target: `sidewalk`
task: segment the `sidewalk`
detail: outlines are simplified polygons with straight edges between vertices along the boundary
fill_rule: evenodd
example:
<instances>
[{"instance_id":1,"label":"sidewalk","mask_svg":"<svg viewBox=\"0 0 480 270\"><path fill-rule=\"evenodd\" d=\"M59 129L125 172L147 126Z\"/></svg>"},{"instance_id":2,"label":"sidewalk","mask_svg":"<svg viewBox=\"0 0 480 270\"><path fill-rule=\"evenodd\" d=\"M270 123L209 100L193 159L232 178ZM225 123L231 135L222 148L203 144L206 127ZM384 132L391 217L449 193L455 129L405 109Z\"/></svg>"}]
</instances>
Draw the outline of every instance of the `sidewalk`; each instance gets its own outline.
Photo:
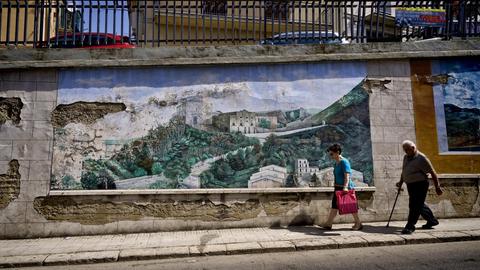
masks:
<instances>
[{"instance_id":1,"label":"sidewalk","mask_svg":"<svg viewBox=\"0 0 480 270\"><path fill-rule=\"evenodd\" d=\"M51 265L81 264L133 260L155 259L210 255L221 255L289 251L316 249L330 249L373 246L395 245L480 240L480 218L469 218L467 219L450 219L440 220L440 225L432 230L424 230L418 229L413 235L401 235L400 232L404 225L404 221L390 222L390 228L385 228L386 222L364 223L364 231L350 231L351 224L338 224L330 231L321 230L315 226L279 228L254 228L192 231L148 233L117 235L86 236L57 238L48 238L17 240L0 240L0 268L11 267Z\"/></svg>"}]
</instances>

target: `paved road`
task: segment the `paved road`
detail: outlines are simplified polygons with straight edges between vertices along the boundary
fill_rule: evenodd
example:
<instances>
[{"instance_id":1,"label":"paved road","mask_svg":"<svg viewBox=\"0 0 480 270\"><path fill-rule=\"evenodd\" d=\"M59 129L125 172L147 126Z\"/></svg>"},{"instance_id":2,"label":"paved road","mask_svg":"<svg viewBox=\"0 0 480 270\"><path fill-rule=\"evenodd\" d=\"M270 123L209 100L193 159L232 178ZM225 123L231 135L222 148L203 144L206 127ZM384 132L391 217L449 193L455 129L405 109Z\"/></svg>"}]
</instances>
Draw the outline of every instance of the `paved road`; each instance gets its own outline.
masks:
<instances>
[{"instance_id":1,"label":"paved road","mask_svg":"<svg viewBox=\"0 0 480 270\"><path fill-rule=\"evenodd\" d=\"M286 131L276 132L257 133L245 134L244 135L248 137L257 138L262 142L265 141L266 138L272 134L277 136L279 137L294 134L310 130L318 129L327 126L325 125L320 125L316 126Z\"/></svg>"},{"instance_id":2,"label":"paved road","mask_svg":"<svg viewBox=\"0 0 480 270\"><path fill-rule=\"evenodd\" d=\"M393 270L398 269L410 269L414 270L431 269L439 269L452 270L456 269L475 270L480 269L480 241L411 245L362 248L326 250L246 255L217 256L162 260L125 262L105 264L87 265L90 270L110 270L133 269L151 270L156 269L170 269L174 270L199 269L211 270L222 269L249 270L312 269L366 269L370 270L381 269ZM74 270L88 268L83 264L78 266L66 266L48 267L48 269L70 269ZM36 267L27 269L42 270L46 267Z\"/></svg>"}]
</instances>

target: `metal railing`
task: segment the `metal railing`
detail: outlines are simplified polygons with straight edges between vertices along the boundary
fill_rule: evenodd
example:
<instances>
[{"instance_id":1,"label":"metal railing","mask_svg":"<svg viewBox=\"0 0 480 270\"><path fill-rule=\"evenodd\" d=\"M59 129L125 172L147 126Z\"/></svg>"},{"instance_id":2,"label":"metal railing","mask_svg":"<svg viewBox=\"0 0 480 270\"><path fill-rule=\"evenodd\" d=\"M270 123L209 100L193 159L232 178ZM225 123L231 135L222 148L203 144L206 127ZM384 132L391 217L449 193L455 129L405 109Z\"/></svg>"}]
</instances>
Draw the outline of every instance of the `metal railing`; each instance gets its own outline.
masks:
<instances>
[{"instance_id":1,"label":"metal railing","mask_svg":"<svg viewBox=\"0 0 480 270\"><path fill-rule=\"evenodd\" d=\"M439 37L446 40L455 37L467 38L480 35L479 16L480 0L410 1L353 1L339 0L295 1L289 0L255 1L202 0L189 1L111 0L107 1L87 0L0 0L0 46L65 47L84 47L93 46L120 47L124 45L151 47L170 45L237 44L281 44L304 43L359 43L385 41L401 41ZM444 13L444 21L434 27L422 25L396 23L396 11L407 8L424 8L440 10Z\"/></svg>"}]
</instances>

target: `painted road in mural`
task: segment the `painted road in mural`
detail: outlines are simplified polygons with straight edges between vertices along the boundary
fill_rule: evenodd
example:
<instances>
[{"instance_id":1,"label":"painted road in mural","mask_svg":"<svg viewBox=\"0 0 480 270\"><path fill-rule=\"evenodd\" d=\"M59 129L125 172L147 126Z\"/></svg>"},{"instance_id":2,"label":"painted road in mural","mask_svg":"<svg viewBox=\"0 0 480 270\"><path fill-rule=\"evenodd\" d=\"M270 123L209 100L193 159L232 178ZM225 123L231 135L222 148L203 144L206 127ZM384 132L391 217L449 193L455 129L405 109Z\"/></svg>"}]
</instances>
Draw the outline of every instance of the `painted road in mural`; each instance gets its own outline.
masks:
<instances>
[{"instance_id":1,"label":"painted road in mural","mask_svg":"<svg viewBox=\"0 0 480 270\"><path fill-rule=\"evenodd\" d=\"M343 144L345 156L350 159L354 171L353 178L359 184L372 184L372 162L368 94L362 87L366 72L364 63L337 63L181 68L66 70L60 73L58 104L64 114L79 114L74 117L63 117L56 123L51 188L63 190L78 189L167 189L200 188L262 188L323 186L332 185L332 162L325 151L331 143ZM78 108L85 108L80 114Z\"/></svg>"}]
</instances>

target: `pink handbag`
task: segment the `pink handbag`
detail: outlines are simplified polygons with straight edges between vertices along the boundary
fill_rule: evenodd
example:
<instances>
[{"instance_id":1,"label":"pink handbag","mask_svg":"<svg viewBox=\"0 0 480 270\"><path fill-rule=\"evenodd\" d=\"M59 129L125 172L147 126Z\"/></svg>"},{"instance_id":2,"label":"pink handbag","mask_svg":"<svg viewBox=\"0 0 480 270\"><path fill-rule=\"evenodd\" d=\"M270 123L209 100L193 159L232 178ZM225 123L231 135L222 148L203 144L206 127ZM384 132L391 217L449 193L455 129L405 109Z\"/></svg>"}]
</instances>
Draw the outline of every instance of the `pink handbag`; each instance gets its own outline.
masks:
<instances>
[{"instance_id":1,"label":"pink handbag","mask_svg":"<svg viewBox=\"0 0 480 270\"><path fill-rule=\"evenodd\" d=\"M335 191L335 195L337 198L337 205L339 212L340 215L356 213L358 212L358 207L356 195L354 190L349 190L348 193L344 193L344 191Z\"/></svg>"}]
</instances>

